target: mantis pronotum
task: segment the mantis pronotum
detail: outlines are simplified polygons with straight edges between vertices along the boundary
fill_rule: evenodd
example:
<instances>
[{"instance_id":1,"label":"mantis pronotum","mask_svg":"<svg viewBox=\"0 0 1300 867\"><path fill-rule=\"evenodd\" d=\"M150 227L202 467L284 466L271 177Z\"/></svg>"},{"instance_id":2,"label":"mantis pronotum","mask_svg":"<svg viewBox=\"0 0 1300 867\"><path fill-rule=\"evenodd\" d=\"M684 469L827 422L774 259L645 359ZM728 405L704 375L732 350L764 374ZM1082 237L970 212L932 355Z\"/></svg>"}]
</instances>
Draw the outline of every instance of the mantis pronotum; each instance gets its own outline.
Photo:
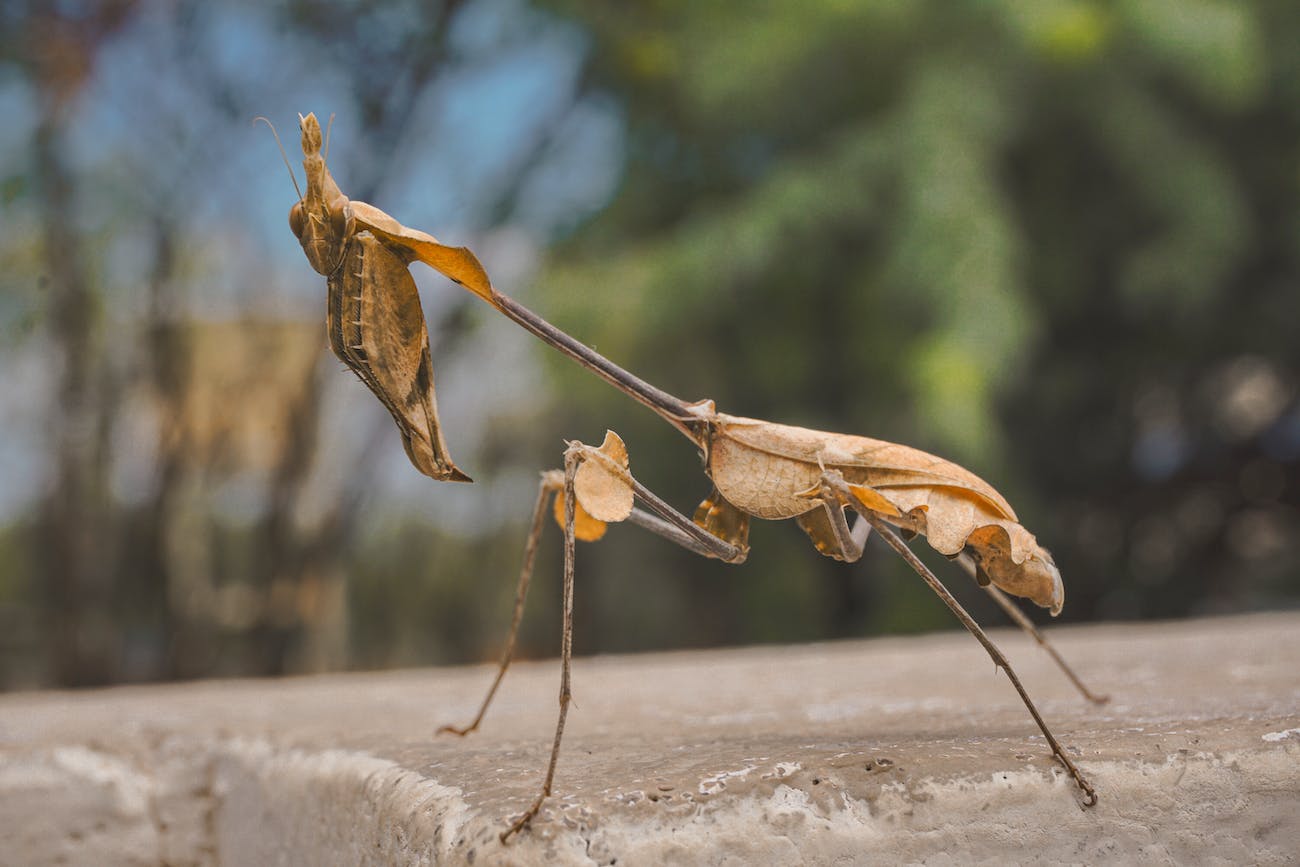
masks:
<instances>
[{"instance_id":1,"label":"mantis pronotum","mask_svg":"<svg viewBox=\"0 0 1300 867\"><path fill-rule=\"evenodd\" d=\"M570 699L575 542L599 540L608 523L628 521L700 555L738 564L747 558L749 519L794 519L824 556L856 562L872 529L917 572L1006 673L1055 755L1073 778L1089 807L1096 803L1096 793L1047 726L1004 655L899 535L922 535L938 552L958 561L1015 621L1046 647L1086 698L1099 703L1005 594L1021 595L1058 614L1064 599L1063 583L1051 556L1019 522L1009 503L987 483L960 466L909 447L856 436L822 432L720 413L710 399L686 403L629 373L495 289L472 252L449 246L341 193L324 162L320 124L312 114L300 118L307 191L290 211L290 224L314 268L328 278L330 346L391 411L413 465L438 480L470 481L450 460L438 424L426 327L407 265L418 259L457 282L517 324L653 411L698 447L714 489L690 517L660 499L631 474L624 442L610 430L599 447L569 441L561 468L542 473L518 584L512 621L498 671L474 719L467 726L440 729L464 736L479 726L512 659L538 541L549 507L564 530L563 612L560 705L552 749L541 791L530 807L500 835L504 841L527 825L551 793ZM850 527L846 512L858 515Z\"/></svg>"}]
</instances>

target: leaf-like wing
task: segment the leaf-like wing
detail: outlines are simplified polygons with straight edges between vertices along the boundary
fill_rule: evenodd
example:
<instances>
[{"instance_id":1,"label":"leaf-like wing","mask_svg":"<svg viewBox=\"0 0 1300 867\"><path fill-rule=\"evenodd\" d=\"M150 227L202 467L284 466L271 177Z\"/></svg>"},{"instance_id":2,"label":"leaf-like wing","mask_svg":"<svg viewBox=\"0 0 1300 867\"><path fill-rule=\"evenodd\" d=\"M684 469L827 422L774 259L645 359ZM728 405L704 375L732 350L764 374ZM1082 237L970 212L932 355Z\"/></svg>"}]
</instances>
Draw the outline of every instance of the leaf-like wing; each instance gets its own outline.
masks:
<instances>
[{"instance_id":1,"label":"leaf-like wing","mask_svg":"<svg viewBox=\"0 0 1300 867\"><path fill-rule=\"evenodd\" d=\"M777 519L803 516L819 504L806 493L817 485L824 469L838 469L861 505L901 528L925 535L931 547L950 558L967 550L990 580L1006 591L1029 599L1057 613L1064 599L1063 585L1050 555L1019 522L1011 506L991 485L961 466L911 447L863 437L826 433L804 428L715 414L708 471L724 497L751 515ZM816 518L807 518L803 524L818 540Z\"/></svg>"},{"instance_id":2,"label":"leaf-like wing","mask_svg":"<svg viewBox=\"0 0 1300 867\"><path fill-rule=\"evenodd\" d=\"M965 490L973 497L983 500L993 513L1016 521L1016 516L1010 504L987 482L959 465L911 447L861 436L827 433L799 427L718 414L718 427L727 439L753 450L790 459L814 467L835 467L845 471L846 478L851 482L877 488L916 484L946 486Z\"/></svg>"},{"instance_id":3,"label":"leaf-like wing","mask_svg":"<svg viewBox=\"0 0 1300 867\"><path fill-rule=\"evenodd\" d=\"M968 551L991 581L1004 591L1029 599L1057 614L1064 602L1064 590L1060 575L1049 552L1038 544L1035 537L1018 522L1001 516L989 509L983 499L971 496L966 489L941 486L909 485L874 489L910 519L911 528L925 535L932 548L949 557ZM887 520L906 527L910 523L885 516Z\"/></svg>"},{"instance_id":4,"label":"leaf-like wing","mask_svg":"<svg viewBox=\"0 0 1300 867\"><path fill-rule=\"evenodd\" d=\"M698 506L693 516L694 523L711 534L739 548L748 550L749 515L726 500L715 487L706 498Z\"/></svg>"}]
</instances>

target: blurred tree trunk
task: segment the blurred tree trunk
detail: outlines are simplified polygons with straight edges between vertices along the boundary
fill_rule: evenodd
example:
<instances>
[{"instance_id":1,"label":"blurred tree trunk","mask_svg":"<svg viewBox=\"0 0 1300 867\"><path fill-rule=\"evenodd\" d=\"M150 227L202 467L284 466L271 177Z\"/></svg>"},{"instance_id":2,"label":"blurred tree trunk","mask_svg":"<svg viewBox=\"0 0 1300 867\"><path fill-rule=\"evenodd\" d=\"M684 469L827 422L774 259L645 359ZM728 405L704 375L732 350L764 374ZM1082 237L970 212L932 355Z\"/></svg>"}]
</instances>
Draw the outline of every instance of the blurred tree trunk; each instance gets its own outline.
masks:
<instances>
[{"instance_id":1,"label":"blurred tree trunk","mask_svg":"<svg viewBox=\"0 0 1300 867\"><path fill-rule=\"evenodd\" d=\"M6 20L23 26L7 29L5 44L12 47L40 97L40 117L32 139L32 161L42 239L43 287L46 291L49 335L58 360L56 399L50 421L52 483L36 523L36 568L47 616L51 675L60 685L75 686L108 683L117 676L120 625L113 615L112 512L108 505L107 470L115 404L113 374L99 343L100 301L88 275L76 222L77 210L75 176L63 153L65 123L71 102L91 73L99 45L125 21L133 0L112 0L83 10L50 9L43 4L7 9Z\"/></svg>"},{"instance_id":2,"label":"blurred tree trunk","mask_svg":"<svg viewBox=\"0 0 1300 867\"><path fill-rule=\"evenodd\" d=\"M121 560L120 570L124 581L134 584L132 611L123 612L125 621L137 620L138 641L143 645L139 670L126 673L133 679L154 680L198 675L210 656L211 634L190 616L168 548L186 474L190 448L184 416L184 398L191 368L186 330L178 319L178 288L175 281L176 245L174 225L162 215L154 219L154 246L147 318L145 324L146 380L157 402L157 440L152 497L133 514L135 529Z\"/></svg>"},{"instance_id":3,"label":"blurred tree trunk","mask_svg":"<svg viewBox=\"0 0 1300 867\"><path fill-rule=\"evenodd\" d=\"M104 369L96 361L97 304L85 273L80 240L75 233L74 184L60 150L60 125L55 110L44 116L34 136L35 173L41 194L42 227L49 310L49 332L60 359L57 396L51 427L54 462L53 484L42 510L40 540L41 583L47 594L54 676L61 685L74 686L107 683L115 678L117 633L110 611L113 594L106 550L111 533L106 505L106 435L112 427L98 415L103 405L95 400L92 371Z\"/></svg>"},{"instance_id":4,"label":"blurred tree trunk","mask_svg":"<svg viewBox=\"0 0 1300 867\"><path fill-rule=\"evenodd\" d=\"M289 671L289 658L301 635L311 625L304 623L299 603L304 575L304 539L294 522L315 460L319 440L321 399L324 388L322 369L334 367L319 362L307 369L305 381L293 391L295 398L286 404L281 424L285 432L272 473L265 516L258 530L257 553L258 581L265 596L263 616L258 619L250 636L250 652L257 674L280 675ZM323 356L323 328L317 356Z\"/></svg>"}]
</instances>

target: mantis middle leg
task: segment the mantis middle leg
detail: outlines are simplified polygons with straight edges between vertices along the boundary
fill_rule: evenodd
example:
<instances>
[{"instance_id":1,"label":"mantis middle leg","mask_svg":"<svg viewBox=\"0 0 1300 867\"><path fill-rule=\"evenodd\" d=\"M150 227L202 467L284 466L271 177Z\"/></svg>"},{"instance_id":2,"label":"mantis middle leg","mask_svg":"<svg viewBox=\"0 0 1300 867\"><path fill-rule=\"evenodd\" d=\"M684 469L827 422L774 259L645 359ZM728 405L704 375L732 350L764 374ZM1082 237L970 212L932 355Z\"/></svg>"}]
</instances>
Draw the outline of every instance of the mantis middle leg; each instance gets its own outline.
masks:
<instances>
[{"instance_id":1,"label":"mantis middle leg","mask_svg":"<svg viewBox=\"0 0 1300 867\"><path fill-rule=\"evenodd\" d=\"M517 589L512 622L496 675L473 721L464 727L444 726L438 731L464 735L475 730L483 719L512 660L532 574L536 550L551 497L563 494L564 553L560 707L552 749L541 791L529 808L500 835L503 842L527 825L550 795L571 696L570 667L572 646L577 497L574 488L575 475L585 460L608 460L598 449L575 441L566 449L564 469L543 473L534 510ZM626 471L621 470L636 499L647 508L634 507L625 519L697 554L731 563L742 563L748 552L747 545L730 542L709 533L646 488Z\"/></svg>"}]
</instances>

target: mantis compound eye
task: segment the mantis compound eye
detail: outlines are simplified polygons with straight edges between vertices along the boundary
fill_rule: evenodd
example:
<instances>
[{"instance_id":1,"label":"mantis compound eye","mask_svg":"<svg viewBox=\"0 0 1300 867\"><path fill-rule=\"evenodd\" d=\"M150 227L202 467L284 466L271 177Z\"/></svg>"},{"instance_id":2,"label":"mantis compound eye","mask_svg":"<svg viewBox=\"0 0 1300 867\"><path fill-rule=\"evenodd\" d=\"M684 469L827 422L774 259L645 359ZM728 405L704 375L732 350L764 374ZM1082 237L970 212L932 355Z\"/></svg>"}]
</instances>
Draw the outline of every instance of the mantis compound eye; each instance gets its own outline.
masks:
<instances>
[{"instance_id":1,"label":"mantis compound eye","mask_svg":"<svg viewBox=\"0 0 1300 867\"><path fill-rule=\"evenodd\" d=\"M292 233L301 240L305 224L305 219L303 211L303 204L300 200L292 206L289 212L289 223Z\"/></svg>"}]
</instances>

